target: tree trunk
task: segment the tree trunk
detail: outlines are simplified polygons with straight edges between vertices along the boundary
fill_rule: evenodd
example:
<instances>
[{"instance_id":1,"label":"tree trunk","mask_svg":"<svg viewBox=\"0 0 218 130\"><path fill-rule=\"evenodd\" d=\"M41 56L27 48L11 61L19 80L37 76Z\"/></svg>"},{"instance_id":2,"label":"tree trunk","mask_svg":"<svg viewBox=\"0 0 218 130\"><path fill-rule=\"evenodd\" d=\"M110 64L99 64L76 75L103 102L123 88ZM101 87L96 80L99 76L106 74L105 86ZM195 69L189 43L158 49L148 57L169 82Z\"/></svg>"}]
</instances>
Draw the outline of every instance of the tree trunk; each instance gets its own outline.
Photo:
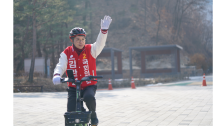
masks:
<instances>
[{"instance_id":1,"label":"tree trunk","mask_svg":"<svg viewBox=\"0 0 218 130\"><path fill-rule=\"evenodd\" d=\"M173 28L174 34L176 34L178 25L178 18L180 14L179 12L180 12L179 6L180 2L180 0L177 0L176 3L174 10L174 14L173 23ZM175 38L175 35L173 35L172 39L174 42Z\"/></svg>"},{"instance_id":2,"label":"tree trunk","mask_svg":"<svg viewBox=\"0 0 218 130\"><path fill-rule=\"evenodd\" d=\"M90 37L90 43L93 43L93 24L92 20L93 22L92 17L92 11L90 11L90 28L91 32ZM89 2L89 6L91 9L91 2Z\"/></svg>"},{"instance_id":3,"label":"tree trunk","mask_svg":"<svg viewBox=\"0 0 218 130\"><path fill-rule=\"evenodd\" d=\"M83 18L83 25L86 26L87 24L86 17L86 13L84 13ZM89 8L88 7L88 1L85 1L85 9Z\"/></svg>"},{"instance_id":4,"label":"tree trunk","mask_svg":"<svg viewBox=\"0 0 218 130\"><path fill-rule=\"evenodd\" d=\"M33 81L33 75L34 71L35 59L36 45L36 20L35 11L33 11L33 17L32 15L33 21L33 36L32 51L31 66L30 65L29 77L28 81L32 83Z\"/></svg>"},{"instance_id":5,"label":"tree trunk","mask_svg":"<svg viewBox=\"0 0 218 130\"><path fill-rule=\"evenodd\" d=\"M36 42L37 49L38 57L42 57L41 49L40 44L39 42Z\"/></svg>"},{"instance_id":6,"label":"tree trunk","mask_svg":"<svg viewBox=\"0 0 218 130\"><path fill-rule=\"evenodd\" d=\"M54 45L51 46L51 51L52 55L51 60L52 61L51 64L51 69L50 74L53 75L54 70L55 66L55 52ZM51 31L51 26L50 29L50 33L49 31L50 35L50 38L53 38L53 35ZM53 76L51 76L51 77L52 77Z\"/></svg>"},{"instance_id":7,"label":"tree trunk","mask_svg":"<svg viewBox=\"0 0 218 130\"><path fill-rule=\"evenodd\" d=\"M59 52L58 56L63 50L63 41L64 43L63 38L63 23L61 23L61 29L62 29L60 33L61 33L60 36L61 34L60 43L59 48L60 46L59 50Z\"/></svg>"},{"instance_id":8,"label":"tree trunk","mask_svg":"<svg viewBox=\"0 0 218 130\"><path fill-rule=\"evenodd\" d=\"M146 8L147 10L146 5L146 0L144 0L144 14L145 12L144 21L144 30L146 33Z\"/></svg>"},{"instance_id":9,"label":"tree trunk","mask_svg":"<svg viewBox=\"0 0 218 130\"><path fill-rule=\"evenodd\" d=\"M184 3L183 2L185 1L180 1L182 2L182 6L180 18L177 19L179 19L178 22L177 34L177 38L179 35L182 22L183 16L185 12L190 6L192 3L191 1L187 6L188 7L184 7Z\"/></svg>"},{"instance_id":10,"label":"tree trunk","mask_svg":"<svg viewBox=\"0 0 218 130\"><path fill-rule=\"evenodd\" d=\"M159 10L160 6L159 8L159 2L161 1L158 0L157 3L157 7L158 21L158 27L156 35L156 46L158 43L159 36L160 24L160 15Z\"/></svg>"},{"instance_id":11,"label":"tree trunk","mask_svg":"<svg viewBox=\"0 0 218 130\"><path fill-rule=\"evenodd\" d=\"M44 77L47 78L47 72L48 74L47 65L48 53L46 49L48 47L46 47L48 40L48 39L50 35L48 33L47 36L46 42L43 47L43 51L45 56L45 67L44 65L45 69L45 72Z\"/></svg>"},{"instance_id":12,"label":"tree trunk","mask_svg":"<svg viewBox=\"0 0 218 130\"><path fill-rule=\"evenodd\" d=\"M177 34L176 34L178 38L180 31L180 27L182 22L183 16L183 11L180 18L179 17L178 25Z\"/></svg>"},{"instance_id":13,"label":"tree trunk","mask_svg":"<svg viewBox=\"0 0 218 130\"><path fill-rule=\"evenodd\" d=\"M22 55L21 64L21 69L19 70L24 71L24 65L25 53L24 46L28 38L28 31L29 31L28 27L29 29L30 17L28 17L26 28L22 43L21 44L21 51Z\"/></svg>"},{"instance_id":14,"label":"tree trunk","mask_svg":"<svg viewBox=\"0 0 218 130\"><path fill-rule=\"evenodd\" d=\"M47 72L48 74L47 65L48 54L46 50L46 46L44 46L43 51L44 49L45 57L45 67L44 65L45 69L45 72L44 77L47 78Z\"/></svg>"},{"instance_id":15,"label":"tree trunk","mask_svg":"<svg viewBox=\"0 0 218 130\"><path fill-rule=\"evenodd\" d=\"M167 8L167 12L170 12L170 8L171 10L170 5L171 0L168 0L167 5L166 3L167 7L166 10Z\"/></svg>"},{"instance_id":16,"label":"tree trunk","mask_svg":"<svg viewBox=\"0 0 218 130\"><path fill-rule=\"evenodd\" d=\"M54 50L54 46L53 44L51 48L52 52L52 58L51 71L52 76L54 71L55 65L55 55L54 57L55 53L54 55L55 48Z\"/></svg>"},{"instance_id":17,"label":"tree trunk","mask_svg":"<svg viewBox=\"0 0 218 130\"><path fill-rule=\"evenodd\" d=\"M176 3L174 11L174 19L173 23L174 25L174 29L177 30L178 20L179 14L179 10L178 12L179 8L178 10L179 6L178 8L179 0L177 0Z\"/></svg>"},{"instance_id":18,"label":"tree trunk","mask_svg":"<svg viewBox=\"0 0 218 130\"><path fill-rule=\"evenodd\" d=\"M24 43L25 40L24 39L23 42L21 44L21 51L22 55L21 64L21 71L24 71L24 62L25 56L24 45L25 41ZM23 38L25 39L25 37ZM27 36L27 33L26 34Z\"/></svg>"},{"instance_id":19,"label":"tree trunk","mask_svg":"<svg viewBox=\"0 0 218 130\"><path fill-rule=\"evenodd\" d=\"M69 42L65 42L65 48L67 48L68 44L67 43ZM65 27L68 28L68 24L66 23L65 22ZM69 41L71 40L69 39L68 39ZM65 41L65 40L64 39L64 41Z\"/></svg>"}]
</instances>

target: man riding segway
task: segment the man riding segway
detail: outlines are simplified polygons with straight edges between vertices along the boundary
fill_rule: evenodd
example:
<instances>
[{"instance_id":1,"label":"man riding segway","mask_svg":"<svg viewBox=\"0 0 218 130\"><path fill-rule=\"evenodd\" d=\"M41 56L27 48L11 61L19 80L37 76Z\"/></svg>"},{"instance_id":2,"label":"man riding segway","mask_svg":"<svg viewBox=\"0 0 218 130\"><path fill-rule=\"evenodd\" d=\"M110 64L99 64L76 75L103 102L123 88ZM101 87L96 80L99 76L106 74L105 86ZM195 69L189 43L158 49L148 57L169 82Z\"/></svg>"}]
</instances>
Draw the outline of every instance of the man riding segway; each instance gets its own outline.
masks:
<instances>
[{"instance_id":1,"label":"man riding segway","mask_svg":"<svg viewBox=\"0 0 218 130\"><path fill-rule=\"evenodd\" d=\"M73 70L73 75L74 73L75 80L81 80L83 77L91 75L96 76L96 59L103 49L104 48L107 36L108 29L110 24L112 20L110 16L105 16L103 20L101 20L101 29L97 38L96 42L92 44L85 44L85 40L86 34L85 30L82 28L76 27L71 30L69 36L71 43L72 41L72 46L67 47L60 55L59 62L54 70L53 81L54 85L61 84L61 77L64 73L65 71L70 69ZM81 84L81 96L83 97L83 101L85 102L88 109L92 112L91 117L91 124L94 125L98 125L98 120L96 112L96 104L95 95L97 87L97 81L86 81ZM68 83L68 90L67 88L68 93L67 112L75 111L76 107L75 108L76 100L76 85L69 82ZM83 105L81 102L82 108L82 110L85 111L84 107L83 109ZM66 75L68 75L67 73L66 71Z\"/></svg>"}]
</instances>

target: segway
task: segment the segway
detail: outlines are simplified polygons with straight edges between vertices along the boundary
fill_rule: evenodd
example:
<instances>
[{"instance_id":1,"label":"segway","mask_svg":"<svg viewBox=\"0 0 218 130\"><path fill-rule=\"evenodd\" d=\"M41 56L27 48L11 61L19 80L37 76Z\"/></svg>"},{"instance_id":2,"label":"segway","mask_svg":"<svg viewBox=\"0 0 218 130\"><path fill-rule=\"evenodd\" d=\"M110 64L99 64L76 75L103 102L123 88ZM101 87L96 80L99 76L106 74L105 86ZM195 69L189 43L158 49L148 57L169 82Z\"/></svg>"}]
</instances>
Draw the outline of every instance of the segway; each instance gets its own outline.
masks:
<instances>
[{"instance_id":1,"label":"segway","mask_svg":"<svg viewBox=\"0 0 218 130\"><path fill-rule=\"evenodd\" d=\"M85 112L81 110L81 103L83 100L80 95L80 85L85 81L98 81L93 79L96 78L103 78L103 76L91 76L84 77L80 80L75 80L72 70L67 70L68 78L61 78L61 82L63 83L70 82L74 83L76 86L76 111L69 112L65 112L64 116L65 120L65 126L91 126L90 120L91 116L91 111L85 111Z\"/></svg>"}]
</instances>

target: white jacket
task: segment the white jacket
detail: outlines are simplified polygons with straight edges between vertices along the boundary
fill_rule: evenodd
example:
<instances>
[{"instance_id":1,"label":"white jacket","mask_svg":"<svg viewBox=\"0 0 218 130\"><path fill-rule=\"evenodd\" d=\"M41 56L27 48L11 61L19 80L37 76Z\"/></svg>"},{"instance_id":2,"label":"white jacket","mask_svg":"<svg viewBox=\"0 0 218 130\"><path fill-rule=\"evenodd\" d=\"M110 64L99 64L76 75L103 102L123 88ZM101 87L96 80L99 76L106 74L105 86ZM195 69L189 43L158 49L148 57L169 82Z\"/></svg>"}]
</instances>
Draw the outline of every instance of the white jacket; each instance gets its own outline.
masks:
<instances>
[{"instance_id":1,"label":"white jacket","mask_svg":"<svg viewBox=\"0 0 218 130\"><path fill-rule=\"evenodd\" d=\"M96 59L99 54L100 54L103 49L104 48L107 37L107 34L109 33L103 34L101 30L100 30L99 34L97 38L96 42L91 45L91 55L94 56L92 57ZM54 70L53 76L55 74L60 74L60 76L62 76L66 70L67 69L67 65L68 61L66 54L62 52L60 55L59 62L56 66Z\"/></svg>"}]
</instances>

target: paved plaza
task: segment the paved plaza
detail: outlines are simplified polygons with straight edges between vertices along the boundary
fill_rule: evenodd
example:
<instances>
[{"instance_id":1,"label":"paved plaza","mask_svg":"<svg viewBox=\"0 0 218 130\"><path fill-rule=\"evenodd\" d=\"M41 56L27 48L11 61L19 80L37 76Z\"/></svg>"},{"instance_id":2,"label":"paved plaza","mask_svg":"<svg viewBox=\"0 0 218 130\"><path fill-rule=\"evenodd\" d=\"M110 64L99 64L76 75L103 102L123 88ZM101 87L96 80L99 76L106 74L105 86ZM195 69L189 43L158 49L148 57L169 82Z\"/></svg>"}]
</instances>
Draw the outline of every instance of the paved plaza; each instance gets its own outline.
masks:
<instances>
[{"instance_id":1,"label":"paved plaza","mask_svg":"<svg viewBox=\"0 0 218 130\"><path fill-rule=\"evenodd\" d=\"M213 126L213 83L212 76L206 76L207 86L201 87L202 77L194 77L187 81L164 84L143 86L136 86L136 89L124 88L109 90L97 90L96 96L97 108L97 113L99 121L99 126ZM14 93L13 104L13 126L64 126L64 118L63 114L66 112L67 96L67 92L37 92L33 93Z\"/></svg>"}]
</instances>

